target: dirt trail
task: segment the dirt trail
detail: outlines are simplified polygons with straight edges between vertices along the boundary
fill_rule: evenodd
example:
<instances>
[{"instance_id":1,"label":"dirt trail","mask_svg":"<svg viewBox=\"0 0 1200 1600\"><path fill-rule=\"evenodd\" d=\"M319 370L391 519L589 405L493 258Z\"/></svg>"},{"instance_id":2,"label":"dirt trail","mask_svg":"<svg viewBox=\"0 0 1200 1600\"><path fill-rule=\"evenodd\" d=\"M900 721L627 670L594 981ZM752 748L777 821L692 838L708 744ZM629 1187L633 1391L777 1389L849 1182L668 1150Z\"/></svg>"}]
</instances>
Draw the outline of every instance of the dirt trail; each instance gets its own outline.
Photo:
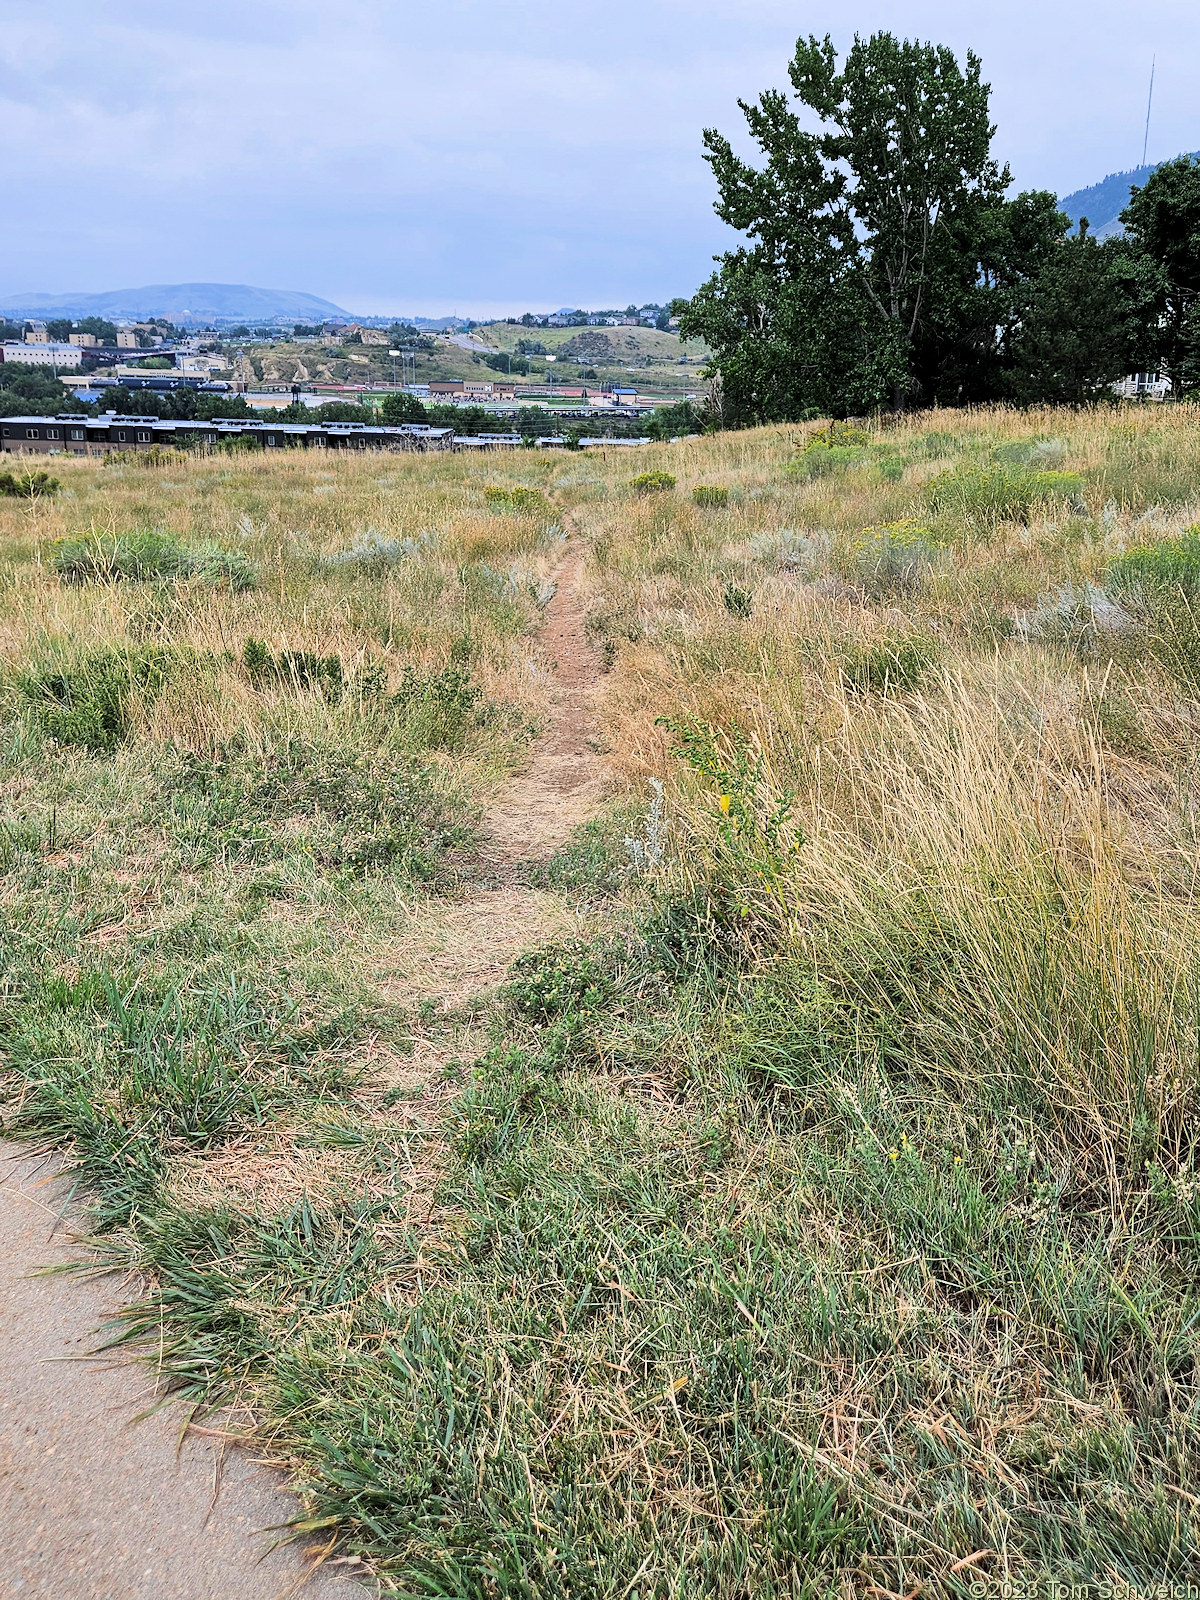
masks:
<instances>
[{"instance_id":1,"label":"dirt trail","mask_svg":"<svg viewBox=\"0 0 1200 1600\"><path fill-rule=\"evenodd\" d=\"M222 1450L219 1440L183 1434L188 1414L177 1402L135 1423L155 1400L154 1383L144 1363L96 1351L102 1340L96 1332L128 1297L128 1285L115 1278L43 1272L79 1262L82 1256L61 1219L67 1187L44 1162L13 1146L0 1149L0 1600L278 1600L287 1592L310 1600L367 1600L376 1590L349 1579L346 1566L321 1568L304 1584L312 1560L295 1547L269 1549L277 1536L266 1531L296 1515L296 1500L243 1450Z\"/></svg>"},{"instance_id":2,"label":"dirt trail","mask_svg":"<svg viewBox=\"0 0 1200 1600\"><path fill-rule=\"evenodd\" d=\"M488 825L497 862L507 863L544 854L564 842L572 830L594 810L606 784L605 770L597 754L591 695L599 675L596 653L586 643L584 607L578 592L582 554L576 546L569 550L553 576L557 589L548 605L540 640L555 667L556 682L549 729L537 743L527 770L513 781L489 812Z\"/></svg>"},{"instance_id":3,"label":"dirt trail","mask_svg":"<svg viewBox=\"0 0 1200 1600\"><path fill-rule=\"evenodd\" d=\"M497 886L477 890L461 901L420 906L397 954L397 975L388 992L392 998L436 999L447 1013L499 983L513 956L534 943L576 929L577 919L557 895L522 885L515 870L519 864L546 859L596 810L609 779L597 749L592 694L600 676L598 658L586 641L585 608L578 591L583 554L573 541L553 575L556 591L548 604L539 640L555 671L548 727L534 747L527 768L508 784L486 813L481 866Z\"/></svg>"},{"instance_id":4,"label":"dirt trail","mask_svg":"<svg viewBox=\"0 0 1200 1600\"><path fill-rule=\"evenodd\" d=\"M356 1581L347 1566L311 1568L312 1556L290 1546L272 1551L269 1530L296 1513L295 1499L246 1453L186 1430L186 1414L174 1404L134 1424L156 1397L145 1364L96 1354L99 1328L129 1296L119 1279L38 1273L82 1259L60 1217L66 1187L19 1147L0 1147L0 1600L291 1600L364 1600L375 1588ZM489 810L481 867L496 887L481 889L460 902L424 907L413 918L387 989L411 1002L432 998L446 1014L497 985L514 954L543 938L572 929L573 915L557 896L521 885L517 863L546 858L597 805L607 780L594 746L591 695L599 667L587 644L578 586L582 556L570 545L559 567L541 638L556 676L549 726L522 772ZM423 1039L418 1053L423 1076L469 1044L470 1024L447 1042Z\"/></svg>"}]
</instances>

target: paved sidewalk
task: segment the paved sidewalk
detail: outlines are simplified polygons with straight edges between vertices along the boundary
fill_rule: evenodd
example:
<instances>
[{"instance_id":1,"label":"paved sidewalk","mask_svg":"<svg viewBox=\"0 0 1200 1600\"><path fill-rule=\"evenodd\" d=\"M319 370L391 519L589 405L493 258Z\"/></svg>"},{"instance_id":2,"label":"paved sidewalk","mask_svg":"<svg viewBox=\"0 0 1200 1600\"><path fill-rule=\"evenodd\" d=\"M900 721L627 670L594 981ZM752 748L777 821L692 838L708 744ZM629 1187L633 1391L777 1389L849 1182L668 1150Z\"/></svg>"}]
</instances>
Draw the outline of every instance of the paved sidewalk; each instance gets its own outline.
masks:
<instances>
[{"instance_id":1,"label":"paved sidewalk","mask_svg":"<svg viewBox=\"0 0 1200 1600\"><path fill-rule=\"evenodd\" d=\"M0 1600L282 1600L370 1600L375 1587L352 1581L344 1567L322 1567L305 1582L309 1564L295 1546L272 1550L269 1529L295 1515L296 1503L270 1471L255 1465L248 1453L192 1436L178 1449L183 1412L176 1403L137 1423L132 1420L153 1401L153 1380L147 1367L112 1353L91 1357L100 1341L94 1332L119 1305L119 1280L65 1274L35 1277L41 1268L79 1259L62 1216L63 1188L47 1166L10 1145L0 1145Z\"/></svg>"}]
</instances>

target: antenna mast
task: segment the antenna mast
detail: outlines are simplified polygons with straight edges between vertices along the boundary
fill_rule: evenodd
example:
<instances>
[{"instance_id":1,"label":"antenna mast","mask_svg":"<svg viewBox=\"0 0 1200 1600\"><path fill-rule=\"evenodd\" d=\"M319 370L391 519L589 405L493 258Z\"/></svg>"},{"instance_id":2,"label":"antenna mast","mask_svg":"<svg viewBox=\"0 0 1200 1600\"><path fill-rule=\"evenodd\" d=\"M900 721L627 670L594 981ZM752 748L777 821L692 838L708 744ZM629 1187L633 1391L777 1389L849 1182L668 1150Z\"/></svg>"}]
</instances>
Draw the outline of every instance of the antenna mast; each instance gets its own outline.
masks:
<instances>
[{"instance_id":1,"label":"antenna mast","mask_svg":"<svg viewBox=\"0 0 1200 1600\"><path fill-rule=\"evenodd\" d=\"M1142 165L1146 164L1154 82L1156 57L1152 57L1152 64L1147 107Z\"/></svg>"}]
</instances>

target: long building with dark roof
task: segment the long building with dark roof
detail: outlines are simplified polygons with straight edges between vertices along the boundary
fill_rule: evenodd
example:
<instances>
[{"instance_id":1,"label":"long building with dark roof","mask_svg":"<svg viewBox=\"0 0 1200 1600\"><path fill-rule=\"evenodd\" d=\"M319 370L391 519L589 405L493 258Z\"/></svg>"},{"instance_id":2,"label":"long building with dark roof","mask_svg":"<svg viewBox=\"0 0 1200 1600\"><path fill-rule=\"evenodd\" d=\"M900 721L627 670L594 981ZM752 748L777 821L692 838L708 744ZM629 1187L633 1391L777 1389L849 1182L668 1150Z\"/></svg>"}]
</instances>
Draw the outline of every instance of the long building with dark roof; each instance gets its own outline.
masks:
<instances>
[{"instance_id":1,"label":"long building with dark roof","mask_svg":"<svg viewBox=\"0 0 1200 1600\"><path fill-rule=\"evenodd\" d=\"M453 449L455 430L414 424L390 427L356 423L295 424L259 419L165 420L155 417L106 413L98 417L63 412L53 417L17 416L0 418L0 450L9 454L102 456L114 451L145 451L158 447L208 448L235 440L247 440L264 449L321 448L341 450L424 451Z\"/></svg>"}]
</instances>

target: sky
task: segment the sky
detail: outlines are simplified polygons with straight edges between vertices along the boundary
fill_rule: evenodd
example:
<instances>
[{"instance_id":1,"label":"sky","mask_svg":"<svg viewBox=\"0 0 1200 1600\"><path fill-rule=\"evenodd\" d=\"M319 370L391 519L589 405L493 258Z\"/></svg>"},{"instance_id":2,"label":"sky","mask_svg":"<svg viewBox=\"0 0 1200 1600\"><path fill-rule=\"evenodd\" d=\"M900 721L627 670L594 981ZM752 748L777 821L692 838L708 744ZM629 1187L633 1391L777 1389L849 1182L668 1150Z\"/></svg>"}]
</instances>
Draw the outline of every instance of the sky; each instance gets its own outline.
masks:
<instances>
[{"instance_id":1,"label":"sky","mask_svg":"<svg viewBox=\"0 0 1200 1600\"><path fill-rule=\"evenodd\" d=\"M1192 0L872 0L834 6L806 0L155 0L0 0L0 145L6 150L0 293L95 291L157 283L214 281L307 290L361 315L483 315L659 302L693 291L736 237L712 214L713 180L700 152L703 127L739 132L738 100L787 83L786 65L799 35L830 33L839 48L879 28L977 51L992 86L997 155L1011 164L1016 186L1068 192L1141 162L1150 62L1157 55L1150 160L1200 148L1200 5Z\"/></svg>"}]
</instances>

